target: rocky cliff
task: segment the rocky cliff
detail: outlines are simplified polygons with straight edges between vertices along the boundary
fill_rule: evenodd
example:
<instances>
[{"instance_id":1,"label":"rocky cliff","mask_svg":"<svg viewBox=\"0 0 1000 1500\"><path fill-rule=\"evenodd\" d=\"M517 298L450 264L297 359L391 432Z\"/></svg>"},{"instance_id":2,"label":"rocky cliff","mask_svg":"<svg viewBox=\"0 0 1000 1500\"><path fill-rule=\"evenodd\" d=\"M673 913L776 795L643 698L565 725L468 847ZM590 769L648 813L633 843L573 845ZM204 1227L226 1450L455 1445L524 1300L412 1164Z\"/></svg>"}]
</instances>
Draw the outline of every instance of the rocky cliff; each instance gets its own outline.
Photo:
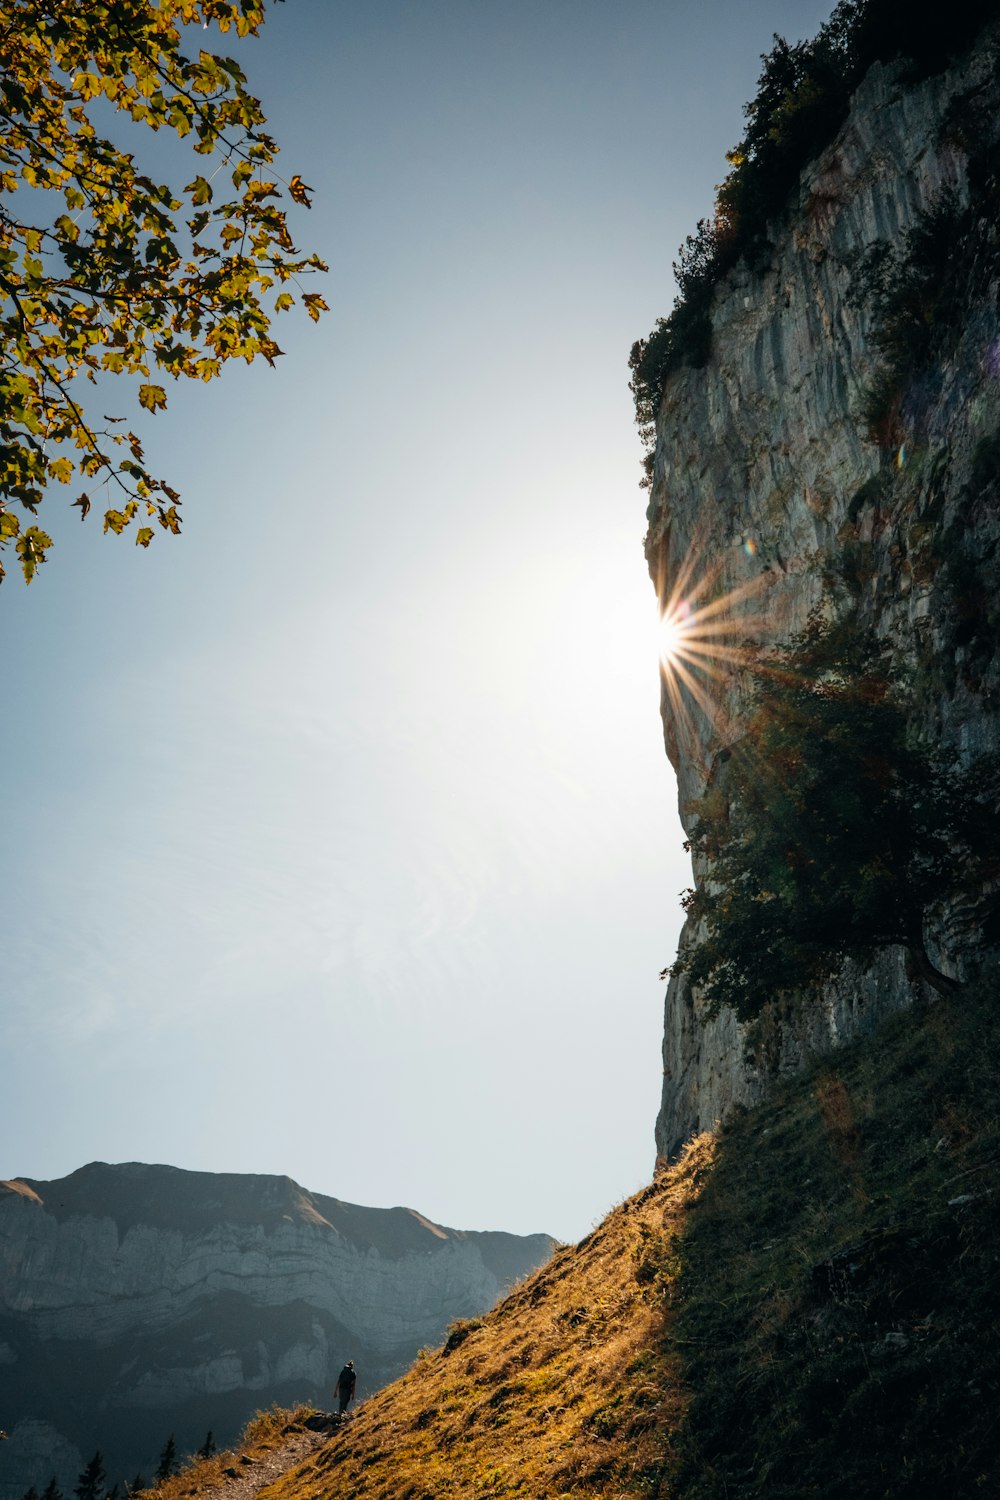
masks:
<instances>
[{"instance_id":1,"label":"rocky cliff","mask_svg":"<svg viewBox=\"0 0 1000 1500\"><path fill-rule=\"evenodd\" d=\"M658 416L646 553L651 574L664 602L680 590L697 604L724 599L731 633L772 646L802 627L832 566L849 580L854 607L919 676L926 725L960 764L997 742L1000 677L997 660L1000 434L1000 326L996 248L998 129L997 32L993 27L950 69L916 81L904 61L870 69L834 141L803 172L785 221L772 227L765 263L738 263L717 289L711 313L711 353L702 368L679 368L668 378ZM819 1002L762 1018L751 1037L726 1011L712 1021L684 978L672 980L666 996L663 1098L655 1136L660 1157L673 1157L684 1140L718 1120L734 1104L758 1101L776 1076L798 1068L807 1055L864 1031L915 995L901 953L888 950L873 968L844 973ZM904 270L917 233L962 220L948 254L969 257L963 297L945 310L936 302L932 276L912 315L932 358L888 371L871 299L858 289L867 251L882 243ZM720 661L718 676L695 672L696 684L662 694L666 750L678 774L682 818L713 776L726 747L739 738L751 675ZM962 962L951 943L940 961Z\"/></svg>"},{"instance_id":2,"label":"rocky cliff","mask_svg":"<svg viewBox=\"0 0 1000 1500\"><path fill-rule=\"evenodd\" d=\"M286 1177L193 1173L165 1166L92 1164L57 1182L22 1179L0 1184L0 1423L12 1436L0 1449L0 1500L17 1500L31 1483L40 1489L54 1471L65 1491L97 1446L103 1449L110 1481L150 1472L171 1431L182 1453L201 1445L209 1428L222 1445L261 1407L307 1399L328 1407L332 1380L347 1357L356 1359L361 1395L405 1369L421 1345L438 1343L448 1322L489 1309L506 1287L545 1261L552 1249L550 1237L457 1231L434 1224L409 1208L370 1209L308 1192Z\"/></svg>"}]
</instances>

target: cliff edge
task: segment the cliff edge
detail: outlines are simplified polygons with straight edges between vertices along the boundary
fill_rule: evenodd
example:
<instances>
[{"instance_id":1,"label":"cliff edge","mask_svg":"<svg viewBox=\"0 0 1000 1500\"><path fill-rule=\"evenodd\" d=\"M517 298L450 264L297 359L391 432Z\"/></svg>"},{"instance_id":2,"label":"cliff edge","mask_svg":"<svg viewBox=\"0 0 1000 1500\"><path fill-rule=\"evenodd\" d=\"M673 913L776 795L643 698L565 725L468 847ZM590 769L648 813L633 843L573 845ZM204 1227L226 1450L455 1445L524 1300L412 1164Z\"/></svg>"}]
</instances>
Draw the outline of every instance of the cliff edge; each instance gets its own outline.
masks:
<instances>
[{"instance_id":1,"label":"cliff edge","mask_svg":"<svg viewBox=\"0 0 1000 1500\"><path fill-rule=\"evenodd\" d=\"M996 653L1000 505L1000 267L997 254L998 40L994 25L962 60L944 71L918 78L904 60L869 69L836 136L802 173L785 216L769 229L767 252L738 262L716 289L710 310L711 347L702 367L675 368L666 380L656 419L646 556L661 602L682 586L727 603L727 623L766 650L802 628L833 568L853 593L853 608L918 676L925 725L959 767L997 743L1000 672ZM660 1159L673 1159L685 1140L716 1123L735 1104L751 1104L811 1055L868 1031L889 1013L910 1004L916 992L900 950L888 950L870 968L849 967L816 1004L784 1010L775 1004L750 1031L725 1011L712 1020L684 977L672 980L666 995L663 1094L655 1135ZM722 665L718 677L701 674L698 691L662 692L666 750L678 776L682 820L691 828L690 803L705 790L728 746L738 739L752 684L750 673ZM921 357L888 368L879 299L867 294L878 259L920 288L912 263L915 247L928 259L935 235L950 302L935 292L934 264L921 266L927 289L910 336L921 343Z\"/></svg>"}]
</instances>

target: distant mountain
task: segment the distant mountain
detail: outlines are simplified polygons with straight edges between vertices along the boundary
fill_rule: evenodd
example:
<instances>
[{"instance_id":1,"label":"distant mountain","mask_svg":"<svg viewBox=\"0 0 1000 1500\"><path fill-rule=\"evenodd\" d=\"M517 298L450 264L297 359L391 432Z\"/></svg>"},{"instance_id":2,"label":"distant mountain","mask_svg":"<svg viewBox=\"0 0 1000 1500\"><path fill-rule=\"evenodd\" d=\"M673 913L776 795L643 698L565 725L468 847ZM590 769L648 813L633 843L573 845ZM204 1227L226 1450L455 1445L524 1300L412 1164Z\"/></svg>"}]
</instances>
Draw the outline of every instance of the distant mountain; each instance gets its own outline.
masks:
<instances>
[{"instance_id":1,"label":"distant mountain","mask_svg":"<svg viewBox=\"0 0 1000 1500\"><path fill-rule=\"evenodd\" d=\"M373 1390L405 1369L421 1346L439 1342L449 1321L483 1312L514 1282L547 1260L554 1243L548 1236L460 1231L437 1225L409 1208L373 1209L308 1192L288 1177L188 1172L168 1166L92 1163L58 1181L0 1181L0 1424L11 1436L0 1448L0 1500L18 1500L31 1483L40 1489L54 1472L66 1490L97 1447L105 1456L109 1483L150 1471L171 1432L182 1453L191 1452L211 1428L219 1444L229 1441L255 1410L309 1399L327 1407L337 1371L349 1356L359 1367L359 1396Z\"/></svg>"}]
</instances>

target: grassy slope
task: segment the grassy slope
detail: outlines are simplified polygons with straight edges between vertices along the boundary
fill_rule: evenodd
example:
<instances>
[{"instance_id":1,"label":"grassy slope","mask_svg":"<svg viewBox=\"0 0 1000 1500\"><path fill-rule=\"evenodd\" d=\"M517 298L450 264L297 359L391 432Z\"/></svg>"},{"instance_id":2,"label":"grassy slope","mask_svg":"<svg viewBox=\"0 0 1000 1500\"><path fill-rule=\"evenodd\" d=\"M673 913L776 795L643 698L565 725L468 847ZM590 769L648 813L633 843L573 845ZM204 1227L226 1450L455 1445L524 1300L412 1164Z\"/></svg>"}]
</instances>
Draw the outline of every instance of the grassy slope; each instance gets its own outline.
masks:
<instances>
[{"instance_id":1,"label":"grassy slope","mask_svg":"<svg viewBox=\"0 0 1000 1500\"><path fill-rule=\"evenodd\" d=\"M425 1354L406 1376L374 1397L304 1465L263 1491L263 1500L433 1500L442 1497L670 1496L678 1500L800 1500L813 1496L915 1500L1000 1495L1000 1238L1000 1103L997 1080L1000 1016L993 983L969 996L894 1018L873 1038L844 1051L787 1086L765 1106L736 1118L716 1139L701 1137L678 1166L622 1206L578 1246L564 1249L479 1324L458 1325L444 1349Z\"/></svg>"}]
</instances>

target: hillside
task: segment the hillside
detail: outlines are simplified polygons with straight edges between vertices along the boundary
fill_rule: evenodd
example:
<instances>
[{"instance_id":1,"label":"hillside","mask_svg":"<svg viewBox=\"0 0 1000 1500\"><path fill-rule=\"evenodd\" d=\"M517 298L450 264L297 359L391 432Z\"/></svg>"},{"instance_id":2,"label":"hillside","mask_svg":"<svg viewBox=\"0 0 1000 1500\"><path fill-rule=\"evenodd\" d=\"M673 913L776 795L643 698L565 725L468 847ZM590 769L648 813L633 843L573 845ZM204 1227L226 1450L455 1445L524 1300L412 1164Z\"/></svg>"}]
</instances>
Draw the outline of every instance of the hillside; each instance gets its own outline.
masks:
<instances>
[{"instance_id":1,"label":"hillside","mask_svg":"<svg viewBox=\"0 0 1000 1500\"><path fill-rule=\"evenodd\" d=\"M219 1442L228 1443L261 1405L328 1400L329 1386L348 1354L359 1360L366 1394L401 1373L421 1345L439 1338L452 1318L482 1313L513 1283L546 1260L554 1244L549 1237L454 1230L406 1208L374 1209L309 1192L286 1176L192 1172L168 1166L92 1163L55 1182L23 1179L0 1184L0 1423L12 1436L0 1446L0 1500L17 1500L31 1484L41 1490L53 1473L67 1491L96 1447L104 1453L110 1483L152 1471L171 1431L182 1451L196 1448L211 1428Z\"/></svg>"},{"instance_id":2,"label":"hillside","mask_svg":"<svg viewBox=\"0 0 1000 1500\"><path fill-rule=\"evenodd\" d=\"M361 1405L355 1416L305 1460L260 1492L265 1500L408 1500L519 1495L537 1500L579 1497L669 1496L673 1500L802 1500L806 1496L953 1500L999 1494L1000 1300L1000 1102L993 1060L1000 1038L995 975L960 1000L939 1002L887 1021L881 1029L780 1087L767 1102L734 1116L718 1136L702 1135L654 1184L617 1208L580 1245L565 1248L483 1319L454 1325L443 1348L423 1353L405 1376ZM161 1500L189 1500L219 1487L217 1465L195 1468L165 1489Z\"/></svg>"}]
</instances>

